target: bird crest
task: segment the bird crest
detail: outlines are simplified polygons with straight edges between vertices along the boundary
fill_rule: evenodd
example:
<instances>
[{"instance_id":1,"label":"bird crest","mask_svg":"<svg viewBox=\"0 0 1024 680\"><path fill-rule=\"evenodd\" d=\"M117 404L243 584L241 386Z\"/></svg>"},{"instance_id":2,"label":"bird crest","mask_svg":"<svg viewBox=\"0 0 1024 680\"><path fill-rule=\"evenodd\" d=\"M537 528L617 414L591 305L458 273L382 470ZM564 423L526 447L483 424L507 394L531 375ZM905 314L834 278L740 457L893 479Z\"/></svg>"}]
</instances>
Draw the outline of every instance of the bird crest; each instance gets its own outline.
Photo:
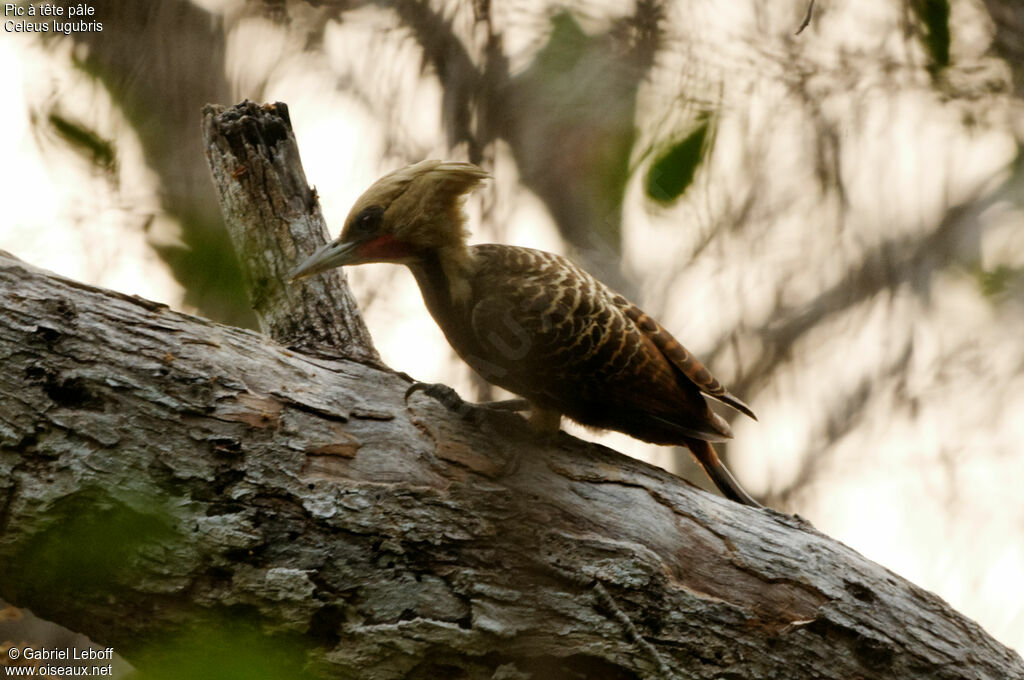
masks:
<instances>
[{"instance_id":1,"label":"bird crest","mask_svg":"<svg viewBox=\"0 0 1024 680\"><path fill-rule=\"evenodd\" d=\"M351 229L367 210L378 209L382 211L382 230L393 234L404 242L426 249L464 244L467 237L463 208L466 196L490 175L471 163L453 161L425 160L389 173L371 185L355 203L346 220L345 230Z\"/></svg>"}]
</instances>

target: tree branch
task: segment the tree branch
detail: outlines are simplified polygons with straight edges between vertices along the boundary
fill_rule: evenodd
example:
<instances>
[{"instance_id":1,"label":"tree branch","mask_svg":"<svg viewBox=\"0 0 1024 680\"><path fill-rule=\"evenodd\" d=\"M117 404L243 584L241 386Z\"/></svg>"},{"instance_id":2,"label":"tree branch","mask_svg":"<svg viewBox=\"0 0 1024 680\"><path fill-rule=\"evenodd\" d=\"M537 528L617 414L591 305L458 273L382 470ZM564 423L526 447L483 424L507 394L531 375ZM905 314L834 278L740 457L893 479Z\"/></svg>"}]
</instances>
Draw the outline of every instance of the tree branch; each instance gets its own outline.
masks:
<instances>
[{"instance_id":1,"label":"tree branch","mask_svg":"<svg viewBox=\"0 0 1024 680\"><path fill-rule=\"evenodd\" d=\"M308 673L327 678L487 678L775 678L997 678L1024 676L1022 660L940 600L814 530L800 518L747 508L704 493L660 469L562 434L554 442L535 442L517 415L492 414L477 426L418 396L404 404L405 381L391 372L364 363L299 354L257 334L181 314L154 303L54 277L0 253L0 357L0 568L0 596L108 644L145 671L153 642L203 623L215 626L242 618L268 641L298 641Z\"/></svg>"},{"instance_id":2,"label":"tree branch","mask_svg":"<svg viewBox=\"0 0 1024 680\"><path fill-rule=\"evenodd\" d=\"M316 348L359 361L380 363L372 340L348 288L346 276L340 268L293 286L286 285L287 271L330 239L315 190L308 185L285 103L263 106L247 101L233 107L207 106L203 112L203 133L208 158L227 227L241 262L251 302L263 333L282 344Z\"/></svg>"}]
</instances>

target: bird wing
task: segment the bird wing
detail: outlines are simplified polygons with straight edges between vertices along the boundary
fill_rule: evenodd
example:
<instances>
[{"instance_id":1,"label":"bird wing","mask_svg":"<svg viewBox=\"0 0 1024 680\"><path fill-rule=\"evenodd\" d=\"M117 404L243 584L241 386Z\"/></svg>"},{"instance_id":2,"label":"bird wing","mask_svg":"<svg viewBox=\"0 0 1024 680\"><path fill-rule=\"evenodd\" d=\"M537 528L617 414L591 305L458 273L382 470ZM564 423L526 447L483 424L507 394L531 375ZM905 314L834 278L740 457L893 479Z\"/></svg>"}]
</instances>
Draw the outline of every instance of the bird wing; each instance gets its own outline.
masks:
<instances>
[{"instance_id":1,"label":"bird wing","mask_svg":"<svg viewBox=\"0 0 1024 680\"><path fill-rule=\"evenodd\" d=\"M477 294L470 321L475 339L474 351L461 354L485 378L546 408L556 409L586 425L616 429L650 441L682 436L717 440L731 436L727 423L709 411L694 380L680 381L678 369L649 333L644 332L614 300L614 293L566 259L553 254L521 248L476 246L488 259L476 286L483 294Z\"/></svg>"},{"instance_id":2,"label":"bird wing","mask_svg":"<svg viewBox=\"0 0 1024 680\"><path fill-rule=\"evenodd\" d=\"M756 416L747 404L733 395L711 374L709 370L657 322L621 295L616 295L613 300L637 326L654 344L662 354L679 372L702 392L756 420Z\"/></svg>"}]
</instances>

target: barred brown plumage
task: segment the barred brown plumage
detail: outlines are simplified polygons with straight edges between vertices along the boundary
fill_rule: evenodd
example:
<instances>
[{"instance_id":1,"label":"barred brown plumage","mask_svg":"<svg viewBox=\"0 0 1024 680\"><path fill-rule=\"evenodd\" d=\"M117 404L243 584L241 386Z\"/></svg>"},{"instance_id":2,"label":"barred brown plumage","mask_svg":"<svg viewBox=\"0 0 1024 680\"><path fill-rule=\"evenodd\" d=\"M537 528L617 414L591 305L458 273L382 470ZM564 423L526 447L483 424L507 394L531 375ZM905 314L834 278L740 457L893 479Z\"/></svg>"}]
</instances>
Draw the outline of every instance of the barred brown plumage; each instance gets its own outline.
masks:
<instances>
[{"instance_id":1,"label":"barred brown plumage","mask_svg":"<svg viewBox=\"0 0 1024 680\"><path fill-rule=\"evenodd\" d=\"M339 238L317 251L291 274L295 280L333 267L370 262L390 262L408 265L419 284L426 306L455 350L483 378L528 400L533 408L531 424L556 430L562 414L586 426L619 431L650 443L687 446L724 495L742 504L757 505L728 472L709 443L732 437L728 423L709 408L702 394L712 397L754 418L749 407L730 393L686 349L650 316L562 256L528 248L494 244L467 246L462 204L466 194L488 175L469 163L424 161L383 176L356 201Z\"/></svg>"}]
</instances>

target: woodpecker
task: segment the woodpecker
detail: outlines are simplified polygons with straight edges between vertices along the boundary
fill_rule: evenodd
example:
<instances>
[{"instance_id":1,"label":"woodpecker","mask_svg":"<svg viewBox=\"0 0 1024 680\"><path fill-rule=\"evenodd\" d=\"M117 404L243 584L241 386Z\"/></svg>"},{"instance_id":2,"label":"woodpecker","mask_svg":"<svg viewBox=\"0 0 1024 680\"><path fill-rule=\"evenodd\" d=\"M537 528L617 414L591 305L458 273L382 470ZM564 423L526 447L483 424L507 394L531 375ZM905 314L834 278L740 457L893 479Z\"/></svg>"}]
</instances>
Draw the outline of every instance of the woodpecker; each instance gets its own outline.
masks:
<instances>
[{"instance_id":1,"label":"woodpecker","mask_svg":"<svg viewBox=\"0 0 1024 680\"><path fill-rule=\"evenodd\" d=\"M530 424L539 431L557 432L563 415L587 427L619 431L648 443L686 446L725 497L745 505L759 506L726 469L710 443L732 438L730 425L707 406L705 394L757 420L750 407L731 394L659 323L566 258L548 252L500 244L469 245L463 206L467 195L489 175L470 163L428 160L396 170L375 182L353 205L339 238L321 247L290 274L293 281L339 266L381 262L403 264L412 271L426 306L457 354L486 380L524 398L531 408Z\"/></svg>"}]
</instances>

